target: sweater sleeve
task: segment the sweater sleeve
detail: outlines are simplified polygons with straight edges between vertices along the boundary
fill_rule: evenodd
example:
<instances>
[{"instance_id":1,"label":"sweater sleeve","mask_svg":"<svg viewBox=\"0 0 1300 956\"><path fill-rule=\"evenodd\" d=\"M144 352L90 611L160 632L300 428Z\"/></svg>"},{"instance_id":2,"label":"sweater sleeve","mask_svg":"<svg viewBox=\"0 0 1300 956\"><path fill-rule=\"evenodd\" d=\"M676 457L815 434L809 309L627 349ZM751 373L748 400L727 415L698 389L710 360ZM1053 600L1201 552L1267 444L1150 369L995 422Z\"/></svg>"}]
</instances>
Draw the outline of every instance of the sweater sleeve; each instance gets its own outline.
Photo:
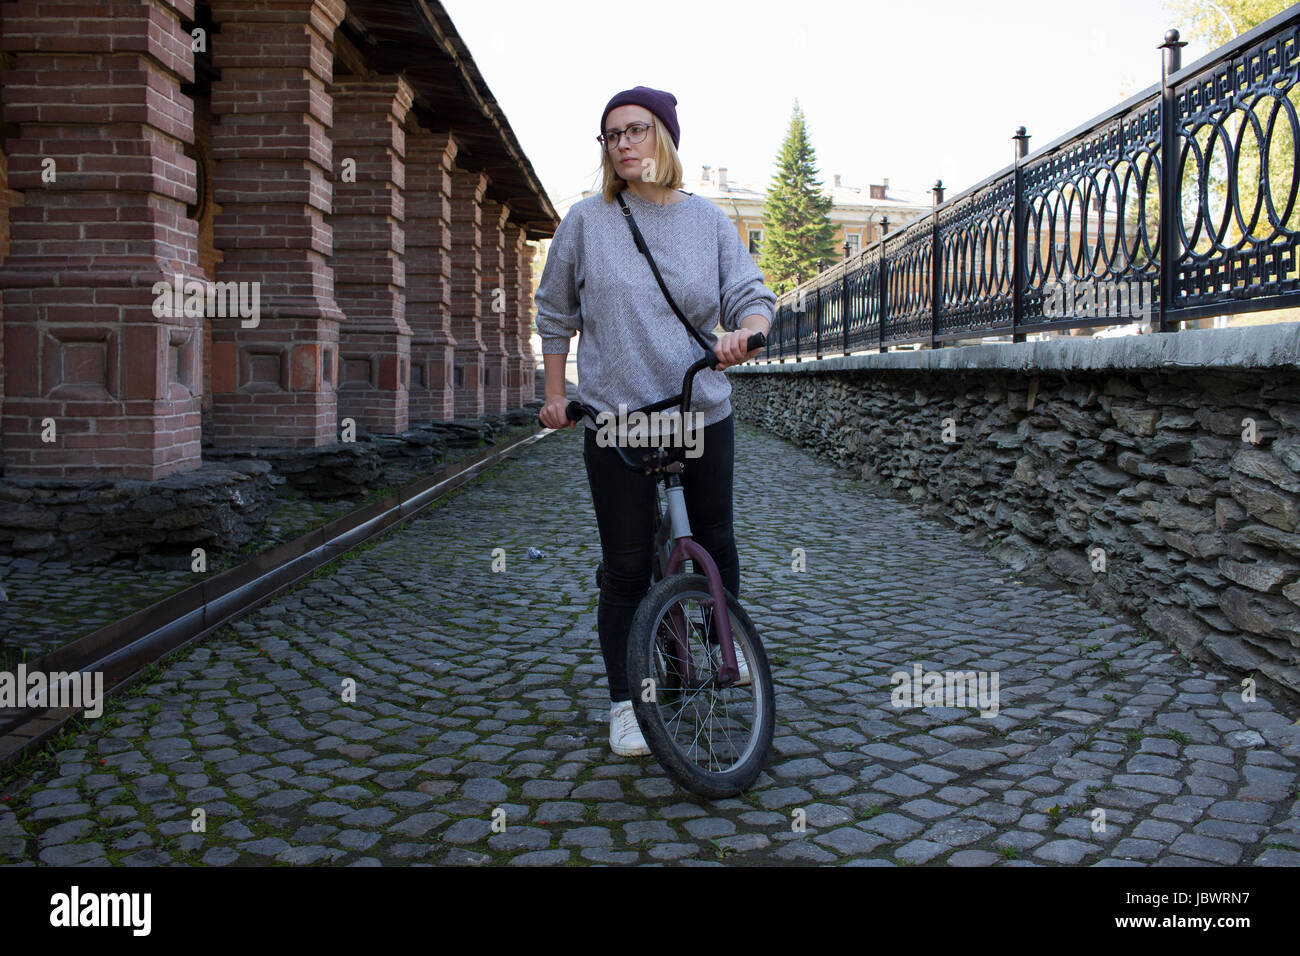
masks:
<instances>
[{"instance_id":1,"label":"sweater sleeve","mask_svg":"<svg viewBox=\"0 0 1300 956\"><path fill-rule=\"evenodd\" d=\"M749 253L730 219L719 210L719 240L718 244L721 312L721 326L728 332L738 329L743 318L751 314L760 314L771 323L774 316L776 295L765 286L761 272Z\"/></svg>"},{"instance_id":2,"label":"sweater sleeve","mask_svg":"<svg viewBox=\"0 0 1300 956\"><path fill-rule=\"evenodd\" d=\"M572 220L576 218L571 211L561 222L549 246L546 263L535 296L537 330L542 342L542 354L562 354L569 352L569 341L583 326L580 305L576 263L577 249Z\"/></svg>"}]
</instances>

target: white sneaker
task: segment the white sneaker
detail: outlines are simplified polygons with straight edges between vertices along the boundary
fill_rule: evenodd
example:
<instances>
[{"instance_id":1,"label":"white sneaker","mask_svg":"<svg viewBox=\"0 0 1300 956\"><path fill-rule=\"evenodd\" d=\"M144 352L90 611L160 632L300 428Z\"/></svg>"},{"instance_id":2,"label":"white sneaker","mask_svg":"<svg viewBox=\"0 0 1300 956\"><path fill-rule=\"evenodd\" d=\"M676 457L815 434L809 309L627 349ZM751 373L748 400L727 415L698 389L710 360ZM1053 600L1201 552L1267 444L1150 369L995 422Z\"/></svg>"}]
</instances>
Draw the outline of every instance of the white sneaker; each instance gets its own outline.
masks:
<instances>
[{"instance_id":1,"label":"white sneaker","mask_svg":"<svg viewBox=\"0 0 1300 956\"><path fill-rule=\"evenodd\" d=\"M628 700L611 704L610 737L610 746L615 754L621 756L644 756L652 753L647 745L635 717L632 702Z\"/></svg>"},{"instance_id":2,"label":"white sneaker","mask_svg":"<svg viewBox=\"0 0 1300 956\"><path fill-rule=\"evenodd\" d=\"M751 677L747 661L744 655L740 644L733 639L733 644L739 675L735 686L744 686L751 684ZM722 667L720 648L714 647L713 652L717 668Z\"/></svg>"},{"instance_id":3,"label":"white sneaker","mask_svg":"<svg viewBox=\"0 0 1300 956\"><path fill-rule=\"evenodd\" d=\"M747 661L743 654L741 646L733 640L733 646L739 673L737 684L741 686L751 684L751 676Z\"/></svg>"}]
</instances>

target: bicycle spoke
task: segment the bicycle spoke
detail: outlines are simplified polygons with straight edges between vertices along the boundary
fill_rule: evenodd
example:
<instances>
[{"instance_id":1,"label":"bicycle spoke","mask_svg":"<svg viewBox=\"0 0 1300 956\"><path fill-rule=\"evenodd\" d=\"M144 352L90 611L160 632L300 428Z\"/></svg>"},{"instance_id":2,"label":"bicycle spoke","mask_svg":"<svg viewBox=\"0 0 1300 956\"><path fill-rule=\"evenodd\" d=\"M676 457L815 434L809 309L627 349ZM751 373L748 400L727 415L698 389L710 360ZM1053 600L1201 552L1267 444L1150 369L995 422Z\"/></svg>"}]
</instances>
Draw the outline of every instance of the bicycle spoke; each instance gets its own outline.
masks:
<instances>
[{"instance_id":1,"label":"bicycle spoke","mask_svg":"<svg viewBox=\"0 0 1300 956\"><path fill-rule=\"evenodd\" d=\"M693 690L688 696L683 695L682 705L674 716L680 718L681 714L685 711L687 705L693 703L707 687L702 686Z\"/></svg>"},{"instance_id":2,"label":"bicycle spoke","mask_svg":"<svg viewBox=\"0 0 1300 956\"><path fill-rule=\"evenodd\" d=\"M719 693L714 693L710 700L710 707L708 715L710 757L716 760L717 748L714 743L714 729L717 728L726 741L728 749L728 757L734 764L737 750L731 737L731 723L728 696L724 693L721 698L723 709L720 715L718 709ZM718 625L711 606L706 607L701 603L700 608L703 628L705 633L711 659L715 650L718 656L718 667L713 669L714 680L717 680L718 670L722 665L720 639L718 635Z\"/></svg>"},{"instance_id":3,"label":"bicycle spoke","mask_svg":"<svg viewBox=\"0 0 1300 956\"><path fill-rule=\"evenodd\" d=\"M699 691L689 694L689 688L683 686L677 690L678 701L679 705L675 713L670 714L666 721L668 723L679 722L686 708ZM676 679L684 684L682 676L686 670L685 661L671 654L665 654L665 661L674 661L677 672ZM675 635L675 629L669 628L670 635ZM685 642L689 648L689 637ZM670 636L668 640L672 640L674 636Z\"/></svg>"},{"instance_id":4,"label":"bicycle spoke","mask_svg":"<svg viewBox=\"0 0 1300 956\"><path fill-rule=\"evenodd\" d=\"M734 760L737 749L734 742L731 737L729 728L731 723L731 717L729 703L729 699L724 697L723 700L723 715L726 722L724 726L728 748Z\"/></svg>"},{"instance_id":5,"label":"bicycle spoke","mask_svg":"<svg viewBox=\"0 0 1300 956\"><path fill-rule=\"evenodd\" d=\"M710 695L709 707L709 711L706 717L709 731L708 736L709 755L711 762L716 760L716 750L713 743L713 739L714 717L717 694ZM721 768L719 763L719 770Z\"/></svg>"},{"instance_id":6,"label":"bicycle spoke","mask_svg":"<svg viewBox=\"0 0 1300 956\"><path fill-rule=\"evenodd\" d=\"M729 765L734 765L738 751L733 738L737 721L731 715L727 694L719 700L719 688L712 683L700 687L686 702L694 706L698 719L698 728L691 739L692 757L696 762L706 762L711 771L724 769L724 756ZM717 681L717 670L713 657L717 645L708 638L716 638L716 624L711 607L705 607L701 601L691 616L692 625L699 624L699 630L703 637L700 646L708 655L706 662L711 681ZM702 715L698 715L701 694L708 690L707 709ZM725 755L719 755L720 744L724 739L727 745Z\"/></svg>"},{"instance_id":7,"label":"bicycle spoke","mask_svg":"<svg viewBox=\"0 0 1300 956\"><path fill-rule=\"evenodd\" d=\"M748 763L758 746L765 709L759 700L765 678L756 674L752 684L721 686L718 677L723 664L717 610L710 593L693 591L681 594L659 609L649 647L648 673L657 683L653 718L679 758L706 775L729 773ZM757 661L749 635L738 618L729 614L734 648L745 650L747 661Z\"/></svg>"},{"instance_id":8,"label":"bicycle spoke","mask_svg":"<svg viewBox=\"0 0 1300 956\"><path fill-rule=\"evenodd\" d=\"M694 737L691 742L691 751L692 755L696 752L696 748L698 744L699 735L704 731L704 725L702 722L699 728L696 732Z\"/></svg>"},{"instance_id":9,"label":"bicycle spoke","mask_svg":"<svg viewBox=\"0 0 1300 956\"><path fill-rule=\"evenodd\" d=\"M681 720L685 714L688 707L694 710L697 700L702 692L707 689L707 685L703 684L694 688L685 689L681 696L680 705L675 714L671 715L671 719L680 729ZM687 652L689 655L694 645L690 643L688 637ZM698 738L698 731L692 739L692 748ZM684 662L681 662L681 670L685 670ZM674 731L674 738L679 737L678 733Z\"/></svg>"}]
</instances>

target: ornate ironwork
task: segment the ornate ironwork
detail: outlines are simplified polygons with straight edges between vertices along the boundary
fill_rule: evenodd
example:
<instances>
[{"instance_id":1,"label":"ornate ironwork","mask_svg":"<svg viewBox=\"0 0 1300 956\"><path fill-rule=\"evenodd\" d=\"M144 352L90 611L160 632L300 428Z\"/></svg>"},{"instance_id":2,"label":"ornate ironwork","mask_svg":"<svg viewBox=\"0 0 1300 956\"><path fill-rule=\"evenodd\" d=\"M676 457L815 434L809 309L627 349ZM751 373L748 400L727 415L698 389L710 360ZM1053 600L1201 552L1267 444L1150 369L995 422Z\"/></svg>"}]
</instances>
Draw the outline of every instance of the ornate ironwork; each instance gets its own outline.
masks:
<instances>
[{"instance_id":1,"label":"ornate ironwork","mask_svg":"<svg viewBox=\"0 0 1300 956\"><path fill-rule=\"evenodd\" d=\"M937 318L934 324L936 341L955 337L955 333L964 333L1010 327L1012 322L1014 285L1012 272L1014 187L1013 177L1003 176L984 188L955 200L938 210L938 239L941 256L938 283L941 292Z\"/></svg>"},{"instance_id":2,"label":"ornate ironwork","mask_svg":"<svg viewBox=\"0 0 1300 956\"><path fill-rule=\"evenodd\" d=\"M813 357L916 343L934 345L965 339L1128 323L1138 302L1156 330L1174 330L1183 319L1300 305L1300 273L1295 262L1300 219L1300 6L1295 6L1182 70L1177 31L1166 34L1161 81L1028 156L1026 132L1018 129L1016 162L945 203L938 188L933 212L888 235L779 299L766 358ZM1097 306L1069 294L1087 284ZM1116 314L1114 305L1128 302L1128 314ZM1176 156L1171 169L1163 166L1166 153Z\"/></svg>"},{"instance_id":3,"label":"ornate ironwork","mask_svg":"<svg viewBox=\"0 0 1300 956\"><path fill-rule=\"evenodd\" d=\"M1174 82L1174 124L1180 147L1177 166L1180 204L1175 218L1178 255L1174 265L1172 311L1229 312L1225 304L1268 298L1294 296L1300 289L1296 266L1296 242L1298 229L1296 144L1300 141L1300 125L1297 121L1297 76L1300 65L1300 19L1292 21L1182 82Z\"/></svg>"}]
</instances>

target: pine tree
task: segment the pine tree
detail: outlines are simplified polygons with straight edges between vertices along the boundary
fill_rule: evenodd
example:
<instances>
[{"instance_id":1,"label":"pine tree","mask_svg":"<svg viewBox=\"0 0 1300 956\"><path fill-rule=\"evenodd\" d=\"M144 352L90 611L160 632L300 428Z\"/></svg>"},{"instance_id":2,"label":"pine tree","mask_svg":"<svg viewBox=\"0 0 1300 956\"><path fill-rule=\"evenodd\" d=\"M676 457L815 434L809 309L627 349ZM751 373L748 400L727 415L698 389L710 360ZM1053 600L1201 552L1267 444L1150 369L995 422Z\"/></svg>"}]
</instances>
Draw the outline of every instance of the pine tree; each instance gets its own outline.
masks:
<instances>
[{"instance_id":1,"label":"pine tree","mask_svg":"<svg viewBox=\"0 0 1300 956\"><path fill-rule=\"evenodd\" d=\"M833 204L832 198L821 193L816 168L815 152L808 141L804 117L796 99L788 132L780 153L777 172L768 191L764 214L764 232L759 261L767 285L779 295L794 287L800 274L806 280L816 273L818 259L835 260L834 227L827 215Z\"/></svg>"}]
</instances>

